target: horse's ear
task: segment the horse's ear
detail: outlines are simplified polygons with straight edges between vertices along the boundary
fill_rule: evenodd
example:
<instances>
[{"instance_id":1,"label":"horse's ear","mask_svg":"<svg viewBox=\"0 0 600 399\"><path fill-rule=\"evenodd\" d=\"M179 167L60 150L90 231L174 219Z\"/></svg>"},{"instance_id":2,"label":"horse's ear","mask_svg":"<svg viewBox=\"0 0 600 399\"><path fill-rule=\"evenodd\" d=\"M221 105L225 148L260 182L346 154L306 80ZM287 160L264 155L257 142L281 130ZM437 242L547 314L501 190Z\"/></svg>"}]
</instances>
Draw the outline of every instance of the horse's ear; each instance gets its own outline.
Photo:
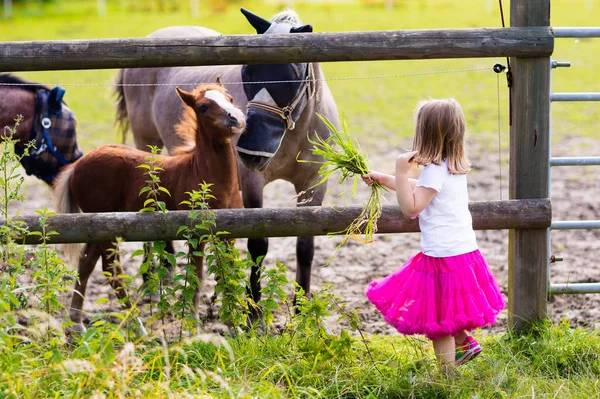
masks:
<instances>
[{"instance_id":1,"label":"horse's ear","mask_svg":"<svg viewBox=\"0 0 600 399\"><path fill-rule=\"evenodd\" d=\"M48 95L48 104L49 108L52 113L57 114L62 110L62 100L65 93L65 89L57 86L50 91Z\"/></svg>"},{"instance_id":2,"label":"horse's ear","mask_svg":"<svg viewBox=\"0 0 600 399\"><path fill-rule=\"evenodd\" d=\"M313 28L312 25L308 24L307 25L303 25L298 27L295 27L290 30L290 33L309 33L313 32Z\"/></svg>"},{"instance_id":3,"label":"horse's ear","mask_svg":"<svg viewBox=\"0 0 600 399\"><path fill-rule=\"evenodd\" d=\"M216 84L220 86L220 87L224 87L224 86L220 77L221 76L217 76L216 80Z\"/></svg>"},{"instance_id":4,"label":"horse's ear","mask_svg":"<svg viewBox=\"0 0 600 399\"><path fill-rule=\"evenodd\" d=\"M263 34L271 27L271 22L262 18L255 14L243 8L239 9L244 15L247 19L250 24L256 29L257 34Z\"/></svg>"},{"instance_id":5,"label":"horse's ear","mask_svg":"<svg viewBox=\"0 0 600 399\"><path fill-rule=\"evenodd\" d=\"M179 96L185 104L192 108L194 108L196 101L195 102L195 97L193 94L180 89L179 87L176 87L176 90Z\"/></svg>"}]
</instances>

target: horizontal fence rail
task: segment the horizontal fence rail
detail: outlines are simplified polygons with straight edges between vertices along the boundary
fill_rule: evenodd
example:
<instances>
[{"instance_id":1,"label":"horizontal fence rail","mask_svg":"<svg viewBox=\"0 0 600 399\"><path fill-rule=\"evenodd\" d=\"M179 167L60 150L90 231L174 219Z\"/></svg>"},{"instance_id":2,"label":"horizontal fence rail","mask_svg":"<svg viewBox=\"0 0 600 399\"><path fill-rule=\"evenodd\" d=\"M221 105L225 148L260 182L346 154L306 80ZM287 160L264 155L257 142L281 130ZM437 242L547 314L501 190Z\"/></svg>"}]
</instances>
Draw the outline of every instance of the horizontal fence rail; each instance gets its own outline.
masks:
<instances>
[{"instance_id":1,"label":"horizontal fence rail","mask_svg":"<svg viewBox=\"0 0 600 399\"><path fill-rule=\"evenodd\" d=\"M558 28L553 28L552 30L556 38L600 38L600 27L562 27Z\"/></svg>"},{"instance_id":2,"label":"horizontal fence rail","mask_svg":"<svg viewBox=\"0 0 600 399\"><path fill-rule=\"evenodd\" d=\"M600 157L554 157L550 159L550 166L585 166L600 165Z\"/></svg>"},{"instance_id":3,"label":"horizontal fence rail","mask_svg":"<svg viewBox=\"0 0 600 399\"><path fill-rule=\"evenodd\" d=\"M550 284L550 294L577 294L596 293L600 293L600 283L559 283L555 284Z\"/></svg>"},{"instance_id":4,"label":"horizontal fence rail","mask_svg":"<svg viewBox=\"0 0 600 399\"><path fill-rule=\"evenodd\" d=\"M590 229L600 229L600 220L580 220L578 221L556 221L552 222L550 228L554 230L567 230L580 229L585 230Z\"/></svg>"},{"instance_id":5,"label":"horizontal fence rail","mask_svg":"<svg viewBox=\"0 0 600 399\"><path fill-rule=\"evenodd\" d=\"M215 231L231 233L226 237L239 238L305 236L316 236L343 231L362 211L362 207L292 207L294 208L228 209L214 210L216 221ZM57 231L58 235L51 236L51 243L75 243L112 241L116 237L121 237L127 241L145 241L177 239L177 231L179 227L190 223L189 211L171 211L164 214L159 212L147 213L124 212L120 213L99 213L59 214L48 217L46 231ZM473 227L477 230L516 229L533 229L548 228L551 223L551 204L549 199L527 199L481 202L472 202L469 207L473 217ZM419 232L418 220L404 218L398 206L383 206L383 213L378 222L378 233ZM12 220L21 223L31 232L40 232L39 216L21 216ZM30 235L19 241L28 244L39 244L40 237ZM0 224L5 224L5 220L0 218Z\"/></svg>"},{"instance_id":6,"label":"horizontal fence rail","mask_svg":"<svg viewBox=\"0 0 600 399\"><path fill-rule=\"evenodd\" d=\"M102 69L144 67L166 67L204 65L346 61L458 58L504 57L532 57L551 56L554 46L554 38L550 27L512 27L501 28L411 30L254 35L225 35L202 37L107 39L56 41L37 41L3 42L0 48L0 71L6 72L48 70Z\"/></svg>"},{"instance_id":7,"label":"horizontal fence rail","mask_svg":"<svg viewBox=\"0 0 600 399\"><path fill-rule=\"evenodd\" d=\"M582 92L580 93L551 93L550 97L551 101L555 102L559 101L563 102L588 101L592 102L595 101L600 101L600 92Z\"/></svg>"}]
</instances>

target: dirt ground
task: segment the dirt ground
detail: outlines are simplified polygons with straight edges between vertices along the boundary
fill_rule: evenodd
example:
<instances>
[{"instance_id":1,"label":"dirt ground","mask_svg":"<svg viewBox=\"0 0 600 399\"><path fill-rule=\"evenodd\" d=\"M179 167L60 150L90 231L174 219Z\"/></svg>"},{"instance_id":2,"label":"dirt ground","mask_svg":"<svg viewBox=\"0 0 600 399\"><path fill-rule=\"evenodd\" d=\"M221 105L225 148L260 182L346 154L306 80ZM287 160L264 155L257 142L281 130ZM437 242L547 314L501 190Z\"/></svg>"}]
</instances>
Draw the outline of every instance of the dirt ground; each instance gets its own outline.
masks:
<instances>
[{"instance_id":1,"label":"dirt ground","mask_svg":"<svg viewBox=\"0 0 600 399\"><path fill-rule=\"evenodd\" d=\"M347 303L348 309L359 309L363 332L367 333L396 334L395 330L387 324L366 299L364 290L369 281L380 278L400 267L407 258L419 250L419 234L400 234L377 235L374 244L367 245L352 240L343 247L328 266L325 266L342 237L315 237L316 248L312 276L312 289L317 290L326 282L334 284L333 292ZM600 185L597 166L579 167L557 167L552 170L551 196L554 220L587 220L600 219ZM568 230L552 232L552 253L565 260L553 265L550 273L552 282L600 282L600 266L597 261L600 250L600 230ZM469 176L470 201L484 201L508 199L508 154L474 145L469 147L473 169ZM600 327L600 294L554 296L548 306L549 315L555 322L564 318L574 325L587 325L594 328ZM507 263L508 231L476 231L481 252L487 259L506 298L508 271ZM45 207L53 209L50 189L35 178L28 177L24 189L25 201L14 206L23 215ZM268 268L274 266L276 260L284 263L289 269L288 278L293 281L295 274L295 238L271 238L269 252L265 260ZM553 156L600 156L600 141L571 137L553 145ZM90 280L84 309L91 315L99 311L106 311L106 303L101 310L93 304L100 296L114 297L98 265ZM396 154L411 143L401 143L395 148L369 146L367 150L372 169L392 172ZM293 187L289 183L278 181L266 186L265 207L295 206ZM325 205L359 205L366 197L367 187L361 183L355 196L349 196L349 190L331 181ZM495 326L482 329L480 333L494 333L504 331L507 323L507 310L501 313ZM129 275L136 274L140 259L124 256L123 262ZM214 284L209 275L203 289L205 300L211 295ZM129 254L140 247L140 243L127 243L124 249ZM344 326L332 318L329 322L330 329L335 331ZM205 326L207 330L222 331L224 327L216 323ZM247 241L240 238L236 244L244 254ZM388 196L388 204L395 204L394 196Z\"/></svg>"}]
</instances>

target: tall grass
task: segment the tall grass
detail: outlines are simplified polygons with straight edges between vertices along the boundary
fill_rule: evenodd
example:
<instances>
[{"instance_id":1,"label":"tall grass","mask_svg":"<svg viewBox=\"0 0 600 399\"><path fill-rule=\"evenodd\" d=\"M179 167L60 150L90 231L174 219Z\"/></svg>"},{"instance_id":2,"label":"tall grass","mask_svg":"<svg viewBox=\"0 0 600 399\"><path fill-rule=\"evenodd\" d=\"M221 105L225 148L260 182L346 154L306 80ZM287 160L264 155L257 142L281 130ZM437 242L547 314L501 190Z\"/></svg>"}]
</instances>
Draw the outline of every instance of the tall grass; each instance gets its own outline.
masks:
<instances>
[{"instance_id":1,"label":"tall grass","mask_svg":"<svg viewBox=\"0 0 600 399\"><path fill-rule=\"evenodd\" d=\"M361 341L343 333L338 336L316 333L303 334L294 329L275 336L260 336L252 331L227 340L213 336L202 335L168 346L155 341L120 343L109 335L101 335L94 329L73 346L50 346L31 329L26 340L5 324L0 333L0 370L0 389L4 397L83 397L106 398L135 397L158 398L168 397L263 398L476 398L556 397L565 398L597 398L600 386L600 338L597 333L571 328L566 324L555 326L546 323L523 335L507 334L479 337L485 351L474 361L460 368L455 379L439 374L428 343L415 338L368 336L369 353Z\"/></svg>"}]
</instances>

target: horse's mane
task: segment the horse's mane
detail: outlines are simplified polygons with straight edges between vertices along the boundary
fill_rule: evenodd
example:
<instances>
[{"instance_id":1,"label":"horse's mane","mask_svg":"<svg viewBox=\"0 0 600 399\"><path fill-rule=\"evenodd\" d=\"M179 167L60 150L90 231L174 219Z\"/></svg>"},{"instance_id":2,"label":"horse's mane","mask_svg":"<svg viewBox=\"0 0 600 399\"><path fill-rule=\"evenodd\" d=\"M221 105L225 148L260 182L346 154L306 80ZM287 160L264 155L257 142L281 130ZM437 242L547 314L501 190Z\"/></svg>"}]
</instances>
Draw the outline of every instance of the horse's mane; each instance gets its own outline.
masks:
<instances>
[{"instance_id":1,"label":"horse's mane","mask_svg":"<svg viewBox=\"0 0 600 399\"><path fill-rule=\"evenodd\" d=\"M175 133L185 142L180 146L175 147L171 153L171 155L178 155L191 152L196 148L196 133L198 125L197 118L195 112L191 107L184 105L184 113L181 118L179 123L175 127ZM224 90L222 86L215 84L203 84L196 87L191 93L196 98L203 96L206 91L211 90L216 90L224 93Z\"/></svg>"},{"instance_id":2,"label":"horse's mane","mask_svg":"<svg viewBox=\"0 0 600 399\"><path fill-rule=\"evenodd\" d=\"M297 25L302 25L302 23L298 15L294 10L288 9L277 14L272 17L270 22L274 23L281 22L287 22L294 25L299 26Z\"/></svg>"},{"instance_id":3,"label":"horse's mane","mask_svg":"<svg viewBox=\"0 0 600 399\"><path fill-rule=\"evenodd\" d=\"M0 73L0 85L4 84L4 87L12 88L16 88L28 91L34 92L38 89L43 89L50 90L49 87L40 83L31 82L24 79L15 75L8 73Z\"/></svg>"}]
</instances>

